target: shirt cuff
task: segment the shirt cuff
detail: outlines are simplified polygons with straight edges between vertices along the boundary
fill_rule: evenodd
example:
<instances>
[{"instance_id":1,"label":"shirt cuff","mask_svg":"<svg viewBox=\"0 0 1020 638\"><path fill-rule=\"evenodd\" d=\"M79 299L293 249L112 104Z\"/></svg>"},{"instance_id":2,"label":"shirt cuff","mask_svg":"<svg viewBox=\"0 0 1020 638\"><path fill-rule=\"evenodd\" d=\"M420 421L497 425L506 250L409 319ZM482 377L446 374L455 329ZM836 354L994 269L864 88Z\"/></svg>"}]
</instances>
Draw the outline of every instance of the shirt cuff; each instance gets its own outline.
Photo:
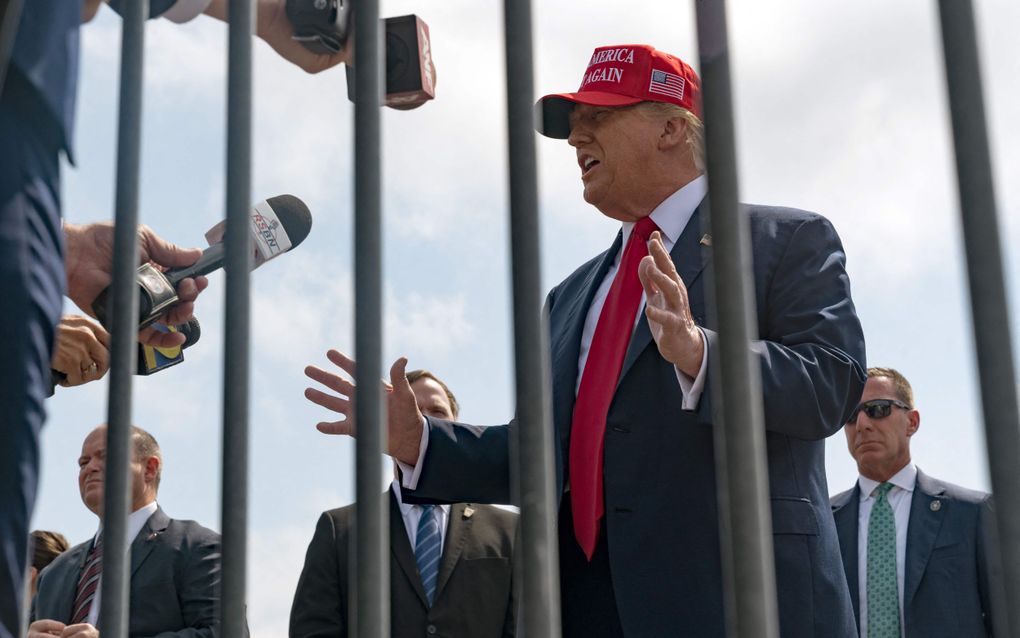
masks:
<instances>
[{"instance_id":1,"label":"shirt cuff","mask_svg":"<svg viewBox=\"0 0 1020 638\"><path fill-rule=\"evenodd\" d=\"M160 16L179 24L188 22L204 12L211 2L211 0L177 0L168 10Z\"/></svg>"},{"instance_id":2,"label":"shirt cuff","mask_svg":"<svg viewBox=\"0 0 1020 638\"><path fill-rule=\"evenodd\" d=\"M418 457L415 465L411 466L397 459L394 459L400 471L401 484L403 488L413 490L417 488L417 485L423 465L428 445L429 430L426 419L423 416L422 421L422 434Z\"/></svg>"},{"instance_id":3,"label":"shirt cuff","mask_svg":"<svg viewBox=\"0 0 1020 638\"><path fill-rule=\"evenodd\" d=\"M681 387L683 398L681 409L687 411L691 411L696 410L705 386L705 380L707 375L708 349L708 339L703 330L699 326L699 331L701 331L704 345L702 361L697 376L693 378L681 371L679 367L674 366L678 381Z\"/></svg>"}]
</instances>

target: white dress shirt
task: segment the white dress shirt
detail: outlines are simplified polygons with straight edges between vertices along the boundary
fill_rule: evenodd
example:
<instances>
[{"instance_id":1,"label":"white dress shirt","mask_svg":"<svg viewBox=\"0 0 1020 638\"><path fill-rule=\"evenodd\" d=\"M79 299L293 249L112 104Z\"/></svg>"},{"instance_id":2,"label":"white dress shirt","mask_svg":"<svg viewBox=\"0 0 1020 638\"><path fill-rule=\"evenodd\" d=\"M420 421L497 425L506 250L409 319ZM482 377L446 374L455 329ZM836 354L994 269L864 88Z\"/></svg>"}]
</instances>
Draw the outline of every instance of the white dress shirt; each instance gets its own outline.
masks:
<instances>
[{"instance_id":1,"label":"white dress shirt","mask_svg":"<svg viewBox=\"0 0 1020 638\"><path fill-rule=\"evenodd\" d=\"M910 462L887 481L894 486L889 491L886 498L893 510L896 532L896 567L900 616L901 638L905 638L904 625L904 577L907 534L912 500L918 468ZM858 524L858 577L860 617L859 621L860 635L867 636L867 562L868 534L871 511L876 500L874 493L880 483L863 476L859 476L860 502Z\"/></svg>"},{"instance_id":2,"label":"white dress shirt","mask_svg":"<svg viewBox=\"0 0 1020 638\"><path fill-rule=\"evenodd\" d=\"M670 252L683 232L698 206L707 194L707 176L700 175L665 199L649 215L659 228L665 249ZM623 252L636 222L622 222L622 244L594 297L585 320L581 338L575 395L579 387L598 320L621 261ZM703 392L706 376L708 356L708 341L705 336L702 362L697 375L693 379L675 367L683 397L682 410L695 410ZM403 487L410 489L416 488L427 450L429 433L427 423L423 418L422 424L423 430L417 462L412 466L397 460L401 473ZM645 296L643 292L635 318L635 325L644 318Z\"/></svg>"},{"instance_id":3,"label":"white dress shirt","mask_svg":"<svg viewBox=\"0 0 1020 638\"><path fill-rule=\"evenodd\" d=\"M402 503L400 486L397 480L394 480L391 487L399 506L407 536L413 552L416 545L416 537L418 527L424 508L420 505ZM451 506L445 504L433 506L433 514L436 518L440 534L440 557L445 545L445 538L450 514Z\"/></svg>"},{"instance_id":4,"label":"white dress shirt","mask_svg":"<svg viewBox=\"0 0 1020 638\"><path fill-rule=\"evenodd\" d=\"M129 544L133 542L151 516L157 510L158 504L154 501L129 514L127 525L127 536ZM94 626L98 625L102 590L102 575L100 575L96 590L86 622ZM93 539L93 547L103 530L103 526L101 522L99 528ZM130 557L130 548L128 553ZM106 549L104 546L104 554Z\"/></svg>"}]
</instances>

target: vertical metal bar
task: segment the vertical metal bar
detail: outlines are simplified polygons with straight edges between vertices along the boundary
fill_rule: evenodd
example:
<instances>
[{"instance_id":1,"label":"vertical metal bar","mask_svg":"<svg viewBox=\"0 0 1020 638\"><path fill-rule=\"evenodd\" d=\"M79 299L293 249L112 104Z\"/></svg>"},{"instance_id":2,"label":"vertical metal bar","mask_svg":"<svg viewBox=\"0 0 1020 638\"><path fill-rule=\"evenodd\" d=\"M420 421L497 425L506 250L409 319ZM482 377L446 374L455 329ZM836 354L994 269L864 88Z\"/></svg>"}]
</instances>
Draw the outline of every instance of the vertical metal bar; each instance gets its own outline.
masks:
<instances>
[{"instance_id":1,"label":"vertical metal bar","mask_svg":"<svg viewBox=\"0 0 1020 638\"><path fill-rule=\"evenodd\" d=\"M124 3L123 10L115 206L115 225L112 294L111 367L108 396L107 440L105 474L103 526L103 580L99 622L103 635L112 638L125 638L128 633L129 605L129 573L127 527L131 490L129 467L132 455L130 430L132 399L132 376L136 353L135 339L138 327L138 288L135 274L138 263L138 243L137 239L143 79L144 25L148 12L148 1L136 0Z\"/></svg>"},{"instance_id":2,"label":"vertical metal bar","mask_svg":"<svg viewBox=\"0 0 1020 638\"><path fill-rule=\"evenodd\" d=\"M699 0L696 4L706 132L707 169L711 210L710 232L713 239L714 302L719 334L719 352L713 352L712 389L716 411L714 429L728 635L778 638L778 619L765 446L760 372L749 347L754 335L755 319L749 229L738 211L738 184L725 6L725 0Z\"/></svg>"},{"instance_id":3,"label":"vertical metal bar","mask_svg":"<svg viewBox=\"0 0 1020 638\"><path fill-rule=\"evenodd\" d=\"M555 530L556 498L554 484L553 431L551 419L550 380L547 339L542 316L540 253L535 133L533 110L534 93L531 0L504 0L509 154L510 210L517 424L511 469L514 489L521 508L521 540L516 552L522 572L520 599L522 607L518 619L519 633L530 638L557 638L561 631L557 538Z\"/></svg>"},{"instance_id":4,"label":"vertical metal bar","mask_svg":"<svg viewBox=\"0 0 1020 638\"><path fill-rule=\"evenodd\" d=\"M385 425L380 379L382 371L381 151L381 111L383 83L383 55L378 0L359 0L355 14L355 82L357 86L355 112L355 317L356 384L360 389L355 407L358 430L356 444L356 524L354 542L356 588L352 589L355 629L354 636L387 638L390 634L388 502L380 498L379 484L383 469Z\"/></svg>"},{"instance_id":5,"label":"vertical metal bar","mask_svg":"<svg viewBox=\"0 0 1020 638\"><path fill-rule=\"evenodd\" d=\"M974 14L971 0L940 0L939 4L949 103L952 122L962 221L990 474L994 495L1006 599L1003 621L1008 616L1009 629L1000 628L1001 635L1020 636L1020 474L1014 470L1020 454L1020 418L1010 325L987 130Z\"/></svg>"},{"instance_id":6,"label":"vertical metal bar","mask_svg":"<svg viewBox=\"0 0 1020 638\"><path fill-rule=\"evenodd\" d=\"M231 0L229 6L227 125L227 171L226 200L227 218L224 267L226 280L225 305L224 412L222 462L222 590L220 620L222 635L228 638L241 638L246 632L245 612L247 539L249 426L250 275L252 252L249 222L251 200L252 54L252 37L254 22L254 0Z\"/></svg>"}]
</instances>

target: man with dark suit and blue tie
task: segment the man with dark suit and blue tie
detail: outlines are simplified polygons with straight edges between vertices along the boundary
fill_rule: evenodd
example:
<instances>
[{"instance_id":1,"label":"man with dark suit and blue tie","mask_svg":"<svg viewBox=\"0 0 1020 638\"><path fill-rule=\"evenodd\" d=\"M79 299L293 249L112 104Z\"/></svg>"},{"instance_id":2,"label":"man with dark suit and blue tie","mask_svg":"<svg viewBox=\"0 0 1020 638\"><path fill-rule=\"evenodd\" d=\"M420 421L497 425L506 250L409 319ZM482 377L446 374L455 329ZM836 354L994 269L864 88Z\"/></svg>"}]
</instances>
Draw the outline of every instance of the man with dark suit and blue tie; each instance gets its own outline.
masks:
<instances>
[{"instance_id":1,"label":"man with dark suit and blue tie","mask_svg":"<svg viewBox=\"0 0 1020 638\"><path fill-rule=\"evenodd\" d=\"M386 497L390 508L390 542L391 638L419 638L430 635L472 638L512 638L515 634L515 599L513 595L513 555L517 514L488 505L465 503L437 505L416 505L402 502L399 484L395 481ZM354 529L354 505L323 512L308 548L292 606L289 634L292 638L342 638L352 635L348 600L352 587L350 579L350 544ZM413 370L406 376L422 413L445 420L458 419L458 401L446 385L428 370ZM307 373L313 378L323 378L323 371L311 366ZM332 397L316 394L328 402Z\"/></svg>"},{"instance_id":2,"label":"man with dark suit and blue tie","mask_svg":"<svg viewBox=\"0 0 1020 638\"><path fill-rule=\"evenodd\" d=\"M130 612L128 631L130 637L156 636L207 637L217 636L220 569L220 535L192 521L170 519L156 502L163 464L159 447L152 435L140 428L132 427L133 458L131 463L132 511L128 520L128 534L133 540L130 547ZM97 628L102 590L102 519L93 538L64 552L40 573L28 638L56 637L97 638L101 632ZM79 488L83 504L97 516L102 517L105 474L106 427L101 425L86 436L79 459Z\"/></svg>"},{"instance_id":3,"label":"man with dark suit and blue tie","mask_svg":"<svg viewBox=\"0 0 1020 638\"><path fill-rule=\"evenodd\" d=\"M864 394L844 428L850 454L856 461L860 475L857 485L831 499L845 571L862 638L975 638L993 635L992 594L989 553L994 551L988 537L994 528L989 495L950 484L924 474L911 460L910 439L919 429L920 417L908 379L892 368L869 368Z\"/></svg>"},{"instance_id":4,"label":"man with dark suit and blue tie","mask_svg":"<svg viewBox=\"0 0 1020 638\"><path fill-rule=\"evenodd\" d=\"M27 564L28 524L34 504L39 468L39 436L45 417L44 402L49 393L54 334L65 293L85 312L93 315L92 300L111 280L112 224L75 225L61 222L60 153L72 158L79 49L79 29L103 4L101 0L24 0L0 99L0 300L4 301L0 318L0 352L0 433L4 442L0 449L0 638L20 635L19 621ZM346 59L346 54L316 55L293 39L293 31L284 13L285 0L258 0L257 34L282 56L309 72L321 71ZM184 23L202 13L225 20L227 0L148 0L149 15ZM139 228L140 259L168 267L190 265L202 254L199 249L183 250L165 241L143 226ZM194 300L206 280L183 280L177 291L183 302L166 317L169 323L178 324L189 320ZM180 345L184 337L176 333L160 333L147 329L139 338L154 346ZM94 360L80 368L84 381L99 379L99 365ZM109 4L118 11L125 0L110 0ZM8 61L1 51L0 65Z\"/></svg>"},{"instance_id":5,"label":"man with dark suit and blue tie","mask_svg":"<svg viewBox=\"0 0 1020 638\"><path fill-rule=\"evenodd\" d=\"M563 635L569 638L725 637L711 391L704 385L718 333L706 312L705 271L712 247L701 223L710 213L703 157L698 77L684 61L646 45L617 45L595 49L577 92L545 96L538 104L543 135L566 140L575 150L586 201L622 225L612 245L554 287L547 297L557 486L560 494L559 543ZM839 430L857 401L864 385L864 340L851 298L842 245L830 222L816 214L786 208L747 205L743 210L752 240L758 338L750 347L761 367L781 635L787 638L847 638L854 635L854 622L830 511L824 466L824 439ZM509 427L482 428L421 416L401 375L405 361L400 359L390 372L394 390L389 396L390 451L401 463L404 500L506 502L509 498ZM350 405L337 405L348 419L325 431L344 434L352 432ZM331 386L348 397L355 390L349 384ZM351 375L354 362L343 360L340 366Z\"/></svg>"}]
</instances>

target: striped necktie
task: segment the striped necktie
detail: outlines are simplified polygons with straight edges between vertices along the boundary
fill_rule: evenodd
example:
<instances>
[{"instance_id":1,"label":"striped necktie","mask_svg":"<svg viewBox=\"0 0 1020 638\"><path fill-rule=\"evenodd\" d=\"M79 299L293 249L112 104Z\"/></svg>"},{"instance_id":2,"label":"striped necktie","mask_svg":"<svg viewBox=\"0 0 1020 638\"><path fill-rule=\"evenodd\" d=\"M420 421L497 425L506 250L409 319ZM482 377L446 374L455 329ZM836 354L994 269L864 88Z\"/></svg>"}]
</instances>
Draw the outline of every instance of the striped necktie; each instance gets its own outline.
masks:
<instances>
[{"instance_id":1,"label":"striped necktie","mask_svg":"<svg viewBox=\"0 0 1020 638\"><path fill-rule=\"evenodd\" d=\"M80 576L77 583L76 592L70 624L78 624L86 621L88 617L94 600L101 575L103 550L102 543L102 535L100 534L95 543L88 553Z\"/></svg>"},{"instance_id":2,"label":"striped necktie","mask_svg":"<svg viewBox=\"0 0 1020 638\"><path fill-rule=\"evenodd\" d=\"M867 553L867 596L868 638L897 638L901 637L897 573L896 532L895 520L892 508L887 499L888 492L894 486L890 483L882 483L875 491L876 498L871 511L868 530Z\"/></svg>"},{"instance_id":3,"label":"striped necktie","mask_svg":"<svg viewBox=\"0 0 1020 638\"><path fill-rule=\"evenodd\" d=\"M416 538L415 551L415 558L429 606L433 604L437 583L439 562L441 555L441 538L437 521L434 513L435 505L422 505Z\"/></svg>"}]
</instances>

